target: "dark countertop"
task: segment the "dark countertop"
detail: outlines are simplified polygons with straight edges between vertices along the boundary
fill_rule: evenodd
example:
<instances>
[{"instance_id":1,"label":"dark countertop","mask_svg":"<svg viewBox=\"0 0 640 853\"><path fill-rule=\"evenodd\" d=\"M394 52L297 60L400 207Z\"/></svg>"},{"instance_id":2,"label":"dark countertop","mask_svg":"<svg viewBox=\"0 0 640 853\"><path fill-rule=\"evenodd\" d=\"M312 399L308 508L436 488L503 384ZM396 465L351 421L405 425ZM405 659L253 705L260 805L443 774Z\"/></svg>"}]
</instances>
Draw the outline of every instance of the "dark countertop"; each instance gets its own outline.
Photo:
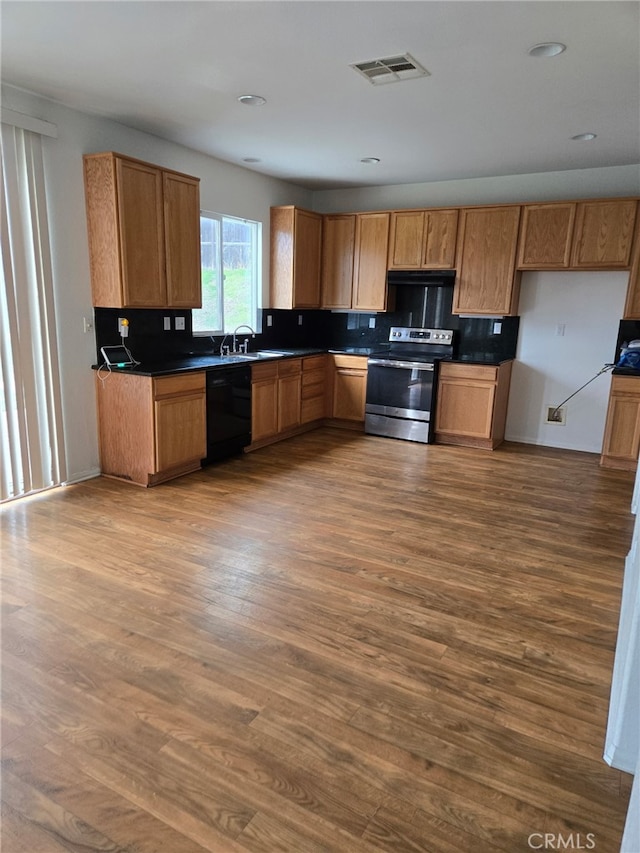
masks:
<instances>
[{"instance_id":1,"label":"dark countertop","mask_svg":"<svg viewBox=\"0 0 640 853\"><path fill-rule=\"evenodd\" d=\"M458 357L451 360L455 363L475 364L482 365L497 366L505 362L515 360L512 358L505 358L501 355L489 353L473 353L458 356Z\"/></svg>"},{"instance_id":2,"label":"dark countertop","mask_svg":"<svg viewBox=\"0 0 640 853\"><path fill-rule=\"evenodd\" d=\"M158 376L225 368L262 362L277 359L300 357L325 353L357 355L367 357L382 350L382 345L372 347L300 348L286 348L275 350L262 350L253 357L209 355L186 355L182 358L174 356L167 360L142 362L132 367L112 367L111 371L146 376ZM451 360L455 363L461 363L497 366L505 361L511 361L495 354L477 353L465 354ZM613 371L615 373L640 376L640 371L627 368L620 368ZM92 369L97 370L101 367L106 370L105 365L93 364Z\"/></svg>"},{"instance_id":3,"label":"dark countertop","mask_svg":"<svg viewBox=\"0 0 640 853\"><path fill-rule=\"evenodd\" d=\"M142 362L131 367L112 367L111 371L115 372L146 376L156 376L176 374L205 370L218 369L252 364L277 359L297 357L325 353L327 349L317 348L284 348L277 350L263 350L257 357L206 355L187 355L182 358L174 356L170 359L159 361ZM94 364L91 369L98 370L101 366L104 371L108 370L105 365Z\"/></svg>"}]
</instances>

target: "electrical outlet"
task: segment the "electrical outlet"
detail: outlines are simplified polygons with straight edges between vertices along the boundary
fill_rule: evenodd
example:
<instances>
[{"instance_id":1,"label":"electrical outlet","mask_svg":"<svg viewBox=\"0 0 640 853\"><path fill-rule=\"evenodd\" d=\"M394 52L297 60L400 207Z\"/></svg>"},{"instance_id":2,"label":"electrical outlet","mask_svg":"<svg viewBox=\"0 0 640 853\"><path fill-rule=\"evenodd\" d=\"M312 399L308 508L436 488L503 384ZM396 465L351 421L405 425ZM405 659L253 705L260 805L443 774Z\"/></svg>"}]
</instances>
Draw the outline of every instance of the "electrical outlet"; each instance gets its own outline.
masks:
<instances>
[{"instance_id":1,"label":"electrical outlet","mask_svg":"<svg viewBox=\"0 0 640 853\"><path fill-rule=\"evenodd\" d=\"M371 317L370 319L369 317L369 327L370 329L374 329L376 326L376 319L375 317Z\"/></svg>"},{"instance_id":2,"label":"electrical outlet","mask_svg":"<svg viewBox=\"0 0 640 853\"><path fill-rule=\"evenodd\" d=\"M90 318L84 317L83 320L83 330L85 334L93 330L93 322Z\"/></svg>"},{"instance_id":3,"label":"electrical outlet","mask_svg":"<svg viewBox=\"0 0 640 853\"><path fill-rule=\"evenodd\" d=\"M302 326L303 322L303 315L299 314L298 317L298 325L301 326Z\"/></svg>"},{"instance_id":4,"label":"electrical outlet","mask_svg":"<svg viewBox=\"0 0 640 853\"><path fill-rule=\"evenodd\" d=\"M497 335L501 334L502 330L502 322L500 321L495 321L493 324L493 335Z\"/></svg>"},{"instance_id":5,"label":"electrical outlet","mask_svg":"<svg viewBox=\"0 0 640 853\"><path fill-rule=\"evenodd\" d=\"M178 316L180 317L175 317L175 330L185 330L185 317L183 316Z\"/></svg>"},{"instance_id":6,"label":"electrical outlet","mask_svg":"<svg viewBox=\"0 0 640 853\"><path fill-rule=\"evenodd\" d=\"M165 316L163 322L163 327L165 331L170 331L171 329L171 317L169 316Z\"/></svg>"},{"instance_id":7,"label":"electrical outlet","mask_svg":"<svg viewBox=\"0 0 640 853\"><path fill-rule=\"evenodd\" d=\"M565 407L558 407L548 406L546 412L546 419L544 423L558 425L565 425L566 421L566 411Z\"/></svg>"},{"instance_id":8,"label":"electrical outlet","mask_svg":"<svg viewBox=\"0 0 640 853\"><path fill-rule=\"evenodd\" d=\"M127 318L118 318L118 328L120 336L124 338L128 336L129 326L129 322Z\"/></svg>"},{"instance_id":9,"label":"electrical outlet","mask_svg":"<svg viewBox=\"0 0 640 853\"><path fill-rule=\"evenodd\" d=\"M267 315L266 321L267 327L272 327L273 323L273 318L271 314Z\"/></svg>"}]
</instances>

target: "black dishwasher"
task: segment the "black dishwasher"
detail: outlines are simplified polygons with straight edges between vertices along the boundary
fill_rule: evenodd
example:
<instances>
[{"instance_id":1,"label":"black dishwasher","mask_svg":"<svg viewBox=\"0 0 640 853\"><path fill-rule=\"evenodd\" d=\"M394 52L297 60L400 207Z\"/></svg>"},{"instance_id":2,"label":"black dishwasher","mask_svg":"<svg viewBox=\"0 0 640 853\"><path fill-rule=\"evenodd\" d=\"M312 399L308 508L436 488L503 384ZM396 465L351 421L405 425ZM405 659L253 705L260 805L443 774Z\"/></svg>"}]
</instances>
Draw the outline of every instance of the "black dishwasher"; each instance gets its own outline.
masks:
<instances>
[{"instance_id":1,"label":"black dishwasher","mask_svg":"<svg viewBox=\"0 0 640 853\"><path fill-rule=\"evenodd\" d=\"M240 453L251 441L251 365L239 365L234 367L210 370L206 371L206 410L207 432L207 457L201 461L203 465L210 464Z\"/></svg>"}]
</instances>

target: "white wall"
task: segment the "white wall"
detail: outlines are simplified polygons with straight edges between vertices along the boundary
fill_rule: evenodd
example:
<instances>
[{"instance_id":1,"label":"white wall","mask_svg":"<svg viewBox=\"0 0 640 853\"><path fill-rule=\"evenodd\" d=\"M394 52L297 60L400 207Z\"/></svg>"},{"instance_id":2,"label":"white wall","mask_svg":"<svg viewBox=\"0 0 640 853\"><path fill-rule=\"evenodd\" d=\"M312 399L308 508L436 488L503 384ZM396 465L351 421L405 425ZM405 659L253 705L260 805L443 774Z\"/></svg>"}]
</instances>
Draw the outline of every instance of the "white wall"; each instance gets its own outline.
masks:
<instances>
[{"instance_id":1,"label":"white wall","mask_svg":"<svg viewBox=\"0 0 640 853\"><path fill-rule=\"evenodd\" d=\"M513 370L505 437L509 440L598 453L601 451L611 376L610 371L597 378L566 404L566 424L562 426L545 424L546 407L558 405L614 358L619 321L622 316L629 273L625 272L528 272L523 274L520 301L520 326L517 355ZM558 326L564 326L564 335L559 334Z\"/></svg>"},{"instance_id":2,"label":"white wall","mask_svg":"<svg viewBox=\"0 0 640 853\"><path fill-rule=\"evenodd\" d=\"M640 165L631 165L559 172L540 173L403 185L357 188L327 191L315 191L313 195L314 209L320 212L343 212L411 208L512 203L603 197L640 195Z\"/></svg>"},{"instance_id":3,"label":"white wall","mask_svg":"<svg viewBox=\"0 0 640 853\"><path fill-rule=\"evenodd\" d=\"M95 360L94 333L84 334L83 317L93 317L90 280L83 180L82 154L110 150L200 177L201 181L201 205L203 209L249 218L263 223L264 235L268 247L269 206L280 204L296 204L310 208L312 195L309 191L215 159L150 135L135 131L117 123L81 113L5 85L2 89L2 106L55 123L59 138L43 138L44 153L61 371L64 427L69 482L99 474L99 461L93 372L89 368ZM268 250L263 255L263 291L268 290Z\"/></svg>"},{"instance_id":4,"label":"white wall","mask_svg":"<svg viewBox=\"0 0 640 853\"><path fill-rule=\"evenodd\" d=\"M58 139L44 139L44 146L62 382L63 410L69 481L97 474L99 467L93 372L89 369L95 358L93 334L83 334L83 318L92 316L82 168L83 153L111 150L201 177L201 208L262 221L266 232L263 256L263 292L268 286L268 236L269 206L279 204L295 204L320 211L363 210L392 208L493 203L558 198L640 194L640 172L637 167L617 167L540 175L528 175L376 188L314 192L218 160L108 120L84 114L8 86L2 86L2 106L55 123L58 129Z\"/></svg>"}]
</instances>

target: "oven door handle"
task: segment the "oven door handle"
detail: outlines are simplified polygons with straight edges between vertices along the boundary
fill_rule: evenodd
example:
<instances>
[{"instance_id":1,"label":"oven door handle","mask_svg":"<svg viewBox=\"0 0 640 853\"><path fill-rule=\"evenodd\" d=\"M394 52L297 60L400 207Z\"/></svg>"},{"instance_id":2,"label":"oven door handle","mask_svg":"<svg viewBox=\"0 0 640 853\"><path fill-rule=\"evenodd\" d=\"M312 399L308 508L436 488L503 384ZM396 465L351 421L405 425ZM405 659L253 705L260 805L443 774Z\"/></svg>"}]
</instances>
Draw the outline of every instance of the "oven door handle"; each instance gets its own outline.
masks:
<instances>
[{"instance_id":1,"label":"oven door handle","mask_svg":"<svg viewBox=\"0 0 640 853\"><path fill-rule=\"evenodd\" d=\"M368 364L371 365L391 368L414 369L430 372L434 372L434 367L433 363L416 362L394 361L372 358L368 358Z\"/></svg>"}]
</instances>

